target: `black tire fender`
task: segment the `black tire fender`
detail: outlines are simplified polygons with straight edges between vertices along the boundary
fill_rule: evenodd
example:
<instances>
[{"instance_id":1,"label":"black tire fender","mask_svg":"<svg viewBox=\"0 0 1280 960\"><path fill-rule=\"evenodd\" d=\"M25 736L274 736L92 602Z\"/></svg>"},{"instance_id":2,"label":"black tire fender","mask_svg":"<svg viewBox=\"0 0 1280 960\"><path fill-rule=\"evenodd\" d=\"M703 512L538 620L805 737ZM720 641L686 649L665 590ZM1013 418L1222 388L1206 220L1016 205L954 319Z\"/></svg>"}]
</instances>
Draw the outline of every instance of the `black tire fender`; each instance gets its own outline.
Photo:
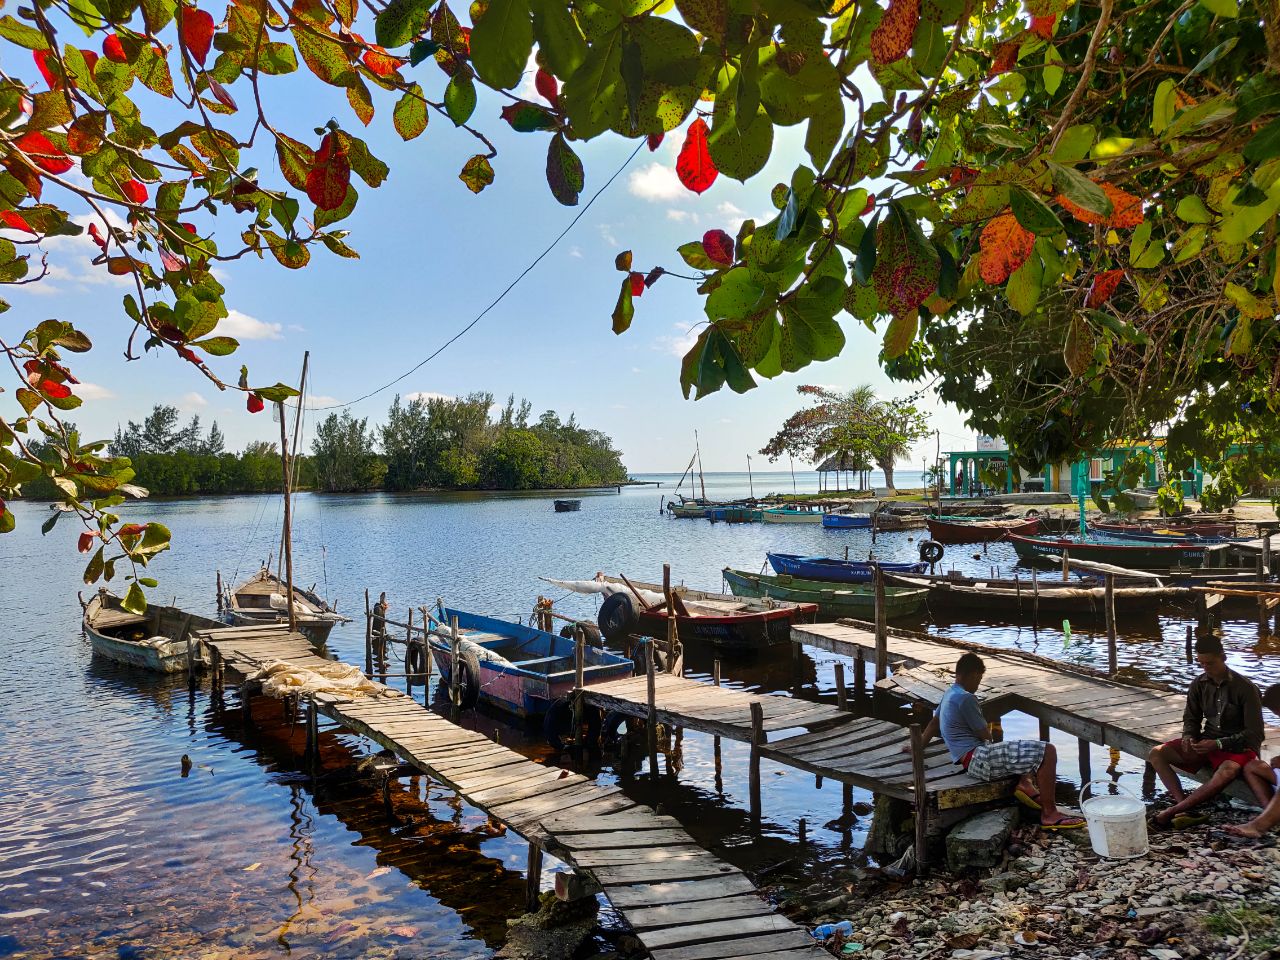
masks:
<instances>
[{"instance_id":1,"label":"black tire fender","mask_svg":"<svg viewBox=\"0 0 1280 960\"><path fill-rule=\"evenodd\" d=\"M558 754L564 751L566 744L566 735L572 733L573 710L570 698L566 697L561 697L551 702L543 718L543 731L544 737L554 752Z\"/></svg>"},{"instance_id":2,"label":"black tire fender","mask_svg":"<svg viewBox=\"0 0 1280 960\"><path fill-rule=\"evenodd\" d=\"M456 666L460 671L458 679L459 685L459 706L469 709L475 707L478 701L481 685L480 665L478 656L470 650L460 650L459 655L460 663Z\"/></svg>"},{"instance_id":3,"label":"black tire fender","mask_svg":"<svg viewBox=\"0 0 1280 960\"><path fill-rule=\"evenodd\" d=\"M925 540L920 542L918 548L920 560L925 563L936 564L942 560L945 552L942 544L934 540Z\"/></svg>"},{"instance_id":4,"label":"black tire fender","mask_svg":"<svg viewBox=\"0 0 1280 960\"><path fill-rule=\"evenodd\" d=\"M407 646L405 657L406 672L424 677L426 670L426 658L428 654L424 644L419 641L414 641Z\"/></svg>"},{"instance_id":5,"label":"black tire fender","mask_svg":"<svg viewBox=\"0 0 1280 960\"><path fill-rule=\"evenodd\" d=\"M633 632L638 622L634 601L628 593L620 592L611 595L602 603L597 616L597 623L604 638L614 642L620 642L624 637Z\"/></svg>"}]
</instances>

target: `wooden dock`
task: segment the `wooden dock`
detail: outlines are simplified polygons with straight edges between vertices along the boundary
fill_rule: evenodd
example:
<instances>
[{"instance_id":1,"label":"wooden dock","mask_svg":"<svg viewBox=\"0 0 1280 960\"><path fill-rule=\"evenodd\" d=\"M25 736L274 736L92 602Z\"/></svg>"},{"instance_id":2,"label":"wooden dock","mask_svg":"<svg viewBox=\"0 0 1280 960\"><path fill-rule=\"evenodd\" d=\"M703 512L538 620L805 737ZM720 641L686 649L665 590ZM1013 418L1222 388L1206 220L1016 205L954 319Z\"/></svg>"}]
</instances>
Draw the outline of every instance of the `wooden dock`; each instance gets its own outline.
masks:
<instances>
[{"instance_id":1,"label":"wooden dock","mask_svg":"<svg viewBox=\"0 0 1280 960\"><path fill-rule=\"evenodd\" d=\"M536 763L476 732L458 727L398 690L370 681L367 695L351 697L319 692L302 697L308 708L308 753L314 763L319 715L394 752L407 764L442 782L529 841L529 900L536 902L544 849L598 885L656 960L733 960L758 956L772 960L813 960L821 953L806 931L781 915L761 897L747 875L698 846L676 821L632 801L619 788L597 784L577 773ZM228 672L238 675L243 702L261 689L255 678L264 668L282 662L292 671L311 671L334 663L317 655L303 636L278 626L207 630L194 634L212 659L215 695L219 695Z\"/></svg>"},{"instance_id":2,"label":"wooden dock","mask_svg":"<svg viewBox=\"0 0 1280 960\"><path fill-rule=\"evenodd\" d=\"M1082 778L1088 779L1086 744L1100 744L1145 759L1152 747L1180 736L1185 694L1126 684L1065 665L1055 665L1019 652L979 648L987 668L979 695L989 712L999 714L1017 710L1040 720L1042 740L1052 726L1077 737L1081 742ZM936 705L953 681L955 663L960 654L976 645L940 640L891 629L887 633L887 660L891 674L876 681L876 688L915 702ZM876 661L875 625L847 620L835 623L793 626L792 641L854 659L861 672ZM1267 726L1264 755L1280 754L1280 728Z\"/></svg>"}]
</instances>

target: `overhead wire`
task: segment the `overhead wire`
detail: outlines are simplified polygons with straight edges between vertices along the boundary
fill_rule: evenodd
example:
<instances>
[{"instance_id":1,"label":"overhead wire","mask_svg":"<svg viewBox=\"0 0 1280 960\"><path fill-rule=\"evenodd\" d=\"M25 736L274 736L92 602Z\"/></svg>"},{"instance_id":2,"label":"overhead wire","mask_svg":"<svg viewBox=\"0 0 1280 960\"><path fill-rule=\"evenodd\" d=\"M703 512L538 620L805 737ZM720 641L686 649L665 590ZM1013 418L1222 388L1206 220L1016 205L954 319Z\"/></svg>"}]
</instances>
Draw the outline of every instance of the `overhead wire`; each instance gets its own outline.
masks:
<instances>
[{"instance_id":1,"label":"overhead wire","mask_svg":"<svg viewBox=\"0 0 1280 960\"><path fill-rule=\"evenodd\" d=\"M595 202L617 179L645 145L646 141L642 139L619 167L591 197L552 241L486 306L469 322L437 349L410 369L383 385L350 401L312 408L316 411L324 411L349 407L379 394L407 378L437 357L472 329L508 295L560 242L574 228Z\"/></svg>"}]
</instances>

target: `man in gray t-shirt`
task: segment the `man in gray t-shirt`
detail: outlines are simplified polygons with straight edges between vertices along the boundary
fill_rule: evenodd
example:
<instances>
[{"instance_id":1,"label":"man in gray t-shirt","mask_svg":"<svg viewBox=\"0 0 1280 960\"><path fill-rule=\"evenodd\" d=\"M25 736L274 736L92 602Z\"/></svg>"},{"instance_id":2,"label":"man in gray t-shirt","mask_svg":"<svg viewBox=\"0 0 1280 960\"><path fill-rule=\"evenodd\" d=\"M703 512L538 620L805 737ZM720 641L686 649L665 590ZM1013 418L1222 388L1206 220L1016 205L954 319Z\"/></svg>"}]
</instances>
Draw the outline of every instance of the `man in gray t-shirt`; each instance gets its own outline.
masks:
<instances>
[{"instance_id":1,"label":"man in gray t-shirt","mask_svg":"<svg viewBox=\"0 0 1280 960\"><path fill-rule=\"evenodd\" d=\"M1045 829L1079 828L1085 824L1082 817L1061 813L1053 800L1056 783L1056 750L1050 742L1019 740L991 743L988 725L975 695L985 672L985 666L980 657L971 652L962 655L956 664L955 683L943 696L937 712L925 730L925 743L940 734L954 761L978 780L992 781L1019 775L1017 794L1022 802L1040 811L1041 826Z\"/></svg>"}]
</instances>

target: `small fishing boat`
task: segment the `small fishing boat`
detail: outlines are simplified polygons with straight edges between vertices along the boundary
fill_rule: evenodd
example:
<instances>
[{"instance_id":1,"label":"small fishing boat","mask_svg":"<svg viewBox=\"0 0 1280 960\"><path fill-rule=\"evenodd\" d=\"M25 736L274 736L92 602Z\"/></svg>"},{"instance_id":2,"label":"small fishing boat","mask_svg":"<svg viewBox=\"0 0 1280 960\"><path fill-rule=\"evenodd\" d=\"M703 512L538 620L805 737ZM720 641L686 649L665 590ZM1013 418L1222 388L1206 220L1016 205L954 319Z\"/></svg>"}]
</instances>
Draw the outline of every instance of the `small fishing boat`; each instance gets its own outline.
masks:
<instances>
[{"instance_id":1,"label":"small fishing boat","mask_svg":"<svg viewBox=\"0 0 1280 960\"><path fill-rule=\"evenodd\" d=\"M674 518L691 519L701 519L706 518L708 509L712 509L715 505L693 501L687 501L682 503L668 502L666 508L669 514Z\"/></svg>"},{"instance_id":2,"label":"small fishing boat","mask_svg":"<svg viewBox=\"0 0 1280 960\"><path fill-rule=\"evenodd\" d=\"M769 563L777 574L821 581L851 583L870 583L873 578L873 569L878 564L868 561L854 561L771 552L766 554ZM879 562L879 567L883 572L904 573L921 573L928 567L926 563Z\"/></svg>"},{"instance_id":3,"label":"small fishing boat","mask_svg":"<svg viewBox=\"0 0 1280 960\"><path fill-rule=\"evenodd\" d=\"M446 686L451 683L454 666L451 634L442 626L456 618L460 636L458 647L461 706L469 707L480 701L523 718L545 714L558 699L574 691L576 641L517 623L440 606L438 610L437 627L430 632L429 647ZM635 668L634 661L589 644L584 647L583 685L630 676Z\"/></svg>"},{"instance_id":4,"label":"small fishing boat","mask_svg":"<svg viewBox=\"0 0 1280 960\"><path fill-rule=\"evenodd\" d=\"M581 504L581 499L558 499L553 501L554 509L555 512L576 512L580 510Z\"/></svg>"},{"instance_id":5,"label":"small fishing boat","mask_svg":"<svg viewBox=\"0 0 1280 960\"><path fill-rule=\"evenodd\" d=\"M746 506L732 505L710 507L705 510L705 516L713 523L719 522L732 523L746 523L757 522L762 519L762 510Z\"/></svg>"},{"instance_id":6,"label":"small fishing boat","mask_svg":"<svg viewBox=\"0 0 1280 960\"><path fill-rule=\"evenodd\" d=\"M942 544L981 543L999 540L1011 533L1027 536L1035 535L1040 529L1039 518L1011 519L983 519L935 518L926 518L930 538Z\"/></svg>"},{"instance_id":7,"label":"small fishing boat","mask_svg":"<svg viewBox=\"0 0 1280 960\"><path fill-rule=\"evenodd\" d=\"M145 614L136 614L124 609L120 598L101 588L98 593L83 605L83 627L96 654L116 662L164 673L186 672L188 665L188 637L192 630L215 629L221 626L217 621L170 606L149 604Z\"/></svg>"},{"instance_id":8,"label":"small fishing boat","mask_svg":"<svg viewBox=\"0 0 1280 960\"><path fill-rule=\"evenodd\" d=\"M829 529L869 529L872 525L872 516L868 513L853 514L832 512L824 514L821 519L823 527Z\"/></svg>"},{"instance_id":9,"label":"small fishing boat","mask_svg":"<svg viewBox=\"0 0 1280 960\"><path fill-rule=\"evenodd\" d=\"M1027 561L1060 560L1064 551L1073 559L1106 563L1130 569L1153 570L1166 570L1174 566L1195 567L1203 565L1206 545L1184 541L1171 543L1152 543L1094 540L1075 537L1030 537L1011 534L1006 537L1013 546L1020 559Z\"/></svg>"},{"instance_id":10,"label":"small fishing boat","mask_svg":"<svg viewBox=\"0 0 1280 960\"><path fill-rule=\"evenodd\" d=\"M819 620L830 620L847 617L875 619L875 598L873 588L863 585L838 586L828 582L802 579L789 576L770 576L726 568L722 572L723 578L734 595L741 597L770 598L776 600L817 604ZM885 589L885 616L890 619L910 616L918 612L929 594L927 589L891 586Z\"/></svg>"},{"instance_id":11,"label":"small fishing boat","mask_svg":"<svg viewBox=\"0 0 1280 960\"><path fill-rule=\"evenodd\" d=\"M893 574L885 577L891 583L927 590L930 610L975 610L1004 617L1031 617L1036 614L1091 615L1104 616L1105 586L1095 578L1064 581L1050 578L986 579L955 576L918 576ZM1184 587L1126 585L1113 588L1117 615L1135 612L1146 613L1169 601L1190 601L1193 592Z\"/></svg>"},{"instance_id":12,"label":"small fishing boat","mask_svg":"<svg viewBox=\"0 0 1280 960\"><path fill-rule=\"evenodd\" d=\"M821 523L825 514L819 507L793 505L764 509L762 518L765 523Z\"/></svg>"},{"instance_id":13,"label":"small fishing boat","mask_svg":"<svg viewBox=\"0 0 1280 960\"><path fill-rule=\"evenodd\" d=\"M224 620L237 625L288 623L288 587L284 580L264 568L234 589L227 590L223 600ZM293 589L294 617L297 629L314 644L323 646L334 626L340 623L350 622L350 618L340 614L312 590L303 589L295 585Z\"/></svg>"},{"instance_id":14,"label":"small fishing boat","mask_svg":"<svg viewBox=\"0 0 1280 960\"><path fill-rule=\"evenodd\" d=\"M1157 536L1162 539L1231 537L1236 534L1236 524L1232 522L1199 522L1189 521L1183 518L1167 518L1156 521L1095 521L1090 524L1091 528L1101 533L1114 536Z\"/></svg>"},{"instance_id":15,"label":"small fishing boat","mask_svg":"<svg viewBox=\"0 0 1280 960\"><path fill-rule=\"evenodd\" d=\"M817 605L812 603L749 598L698 590L681 585L672 588L678 635L682 643L701 642L730 652L753 652L771 645L790 642L790 625L799 622L814 622L818 613ZM660 585L599 574L595 579L574 581L543 579L561 588L584 594L600 594L606 598L599 611L597 621L603 635L612 640L632 633L663 639L667 636L666 600Z\"/></svg>"}]
</instances>

